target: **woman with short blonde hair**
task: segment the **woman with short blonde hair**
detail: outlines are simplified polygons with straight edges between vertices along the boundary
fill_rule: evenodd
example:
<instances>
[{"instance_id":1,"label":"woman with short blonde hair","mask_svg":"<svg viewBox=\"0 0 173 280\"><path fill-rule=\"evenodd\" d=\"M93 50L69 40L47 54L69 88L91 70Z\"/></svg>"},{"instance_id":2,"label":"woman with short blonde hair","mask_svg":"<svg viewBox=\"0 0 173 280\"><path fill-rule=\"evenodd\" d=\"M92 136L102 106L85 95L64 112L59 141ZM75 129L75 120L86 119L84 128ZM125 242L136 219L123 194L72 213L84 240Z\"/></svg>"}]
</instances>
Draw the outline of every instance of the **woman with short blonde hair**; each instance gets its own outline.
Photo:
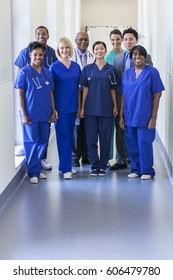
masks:
<instances>
[{"instance_id":1,"label":"woman with short blonde hair","mask_svg":"<svg viewBox=\"0 0 173 280\"><path fill-rule=\"evenodd\" d=\"M70 40L68 39L70 38L65 37L61 37L58 43L57 50L57 55L58 59L62 59L61 58L59 47L60 44L63 44L69 47L70 51L69 56L67 57L71 58L73 55L73 46Z\"/></svg>"},{"instance_id":2,"label":"woman with short blonde hair","mask_svg":"<svg viewBox=\"0 0 173 280\"><path fill-rule=\"evenodd\" d=\"M61 171L63 175L64 179L72 179L72 174L76 173L76 171L72 169L72 143L76 116L79 115L80 107L80 101L78 101L80 97L79 84L79 79L81 71L79 65L75 62L70 60L73 54L73 47L71 42L67 37L63 37L59 39L57 51L58 60L50 66L50 71L52 72L54 83L54 89L55 107L58 114L58 119L55 125L57 144L59 156L59 171Z\"/></svg>"}]
</instances>

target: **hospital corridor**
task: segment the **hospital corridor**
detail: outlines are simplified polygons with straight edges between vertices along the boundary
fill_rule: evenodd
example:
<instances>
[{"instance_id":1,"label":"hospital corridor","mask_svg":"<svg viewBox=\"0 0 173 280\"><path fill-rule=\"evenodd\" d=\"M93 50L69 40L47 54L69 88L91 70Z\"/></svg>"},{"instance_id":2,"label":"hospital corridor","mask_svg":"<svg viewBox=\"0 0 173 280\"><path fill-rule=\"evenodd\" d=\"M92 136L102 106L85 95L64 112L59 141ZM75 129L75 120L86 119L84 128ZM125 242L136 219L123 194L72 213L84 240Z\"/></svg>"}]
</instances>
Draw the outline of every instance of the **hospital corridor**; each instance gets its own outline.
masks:
<instances>
[{"instance_id":1,"label":"hospital corridor","mask_svg":"<svg viewBox=\"0 0 173 280\"><path fill-rule=\"evenodd\" d=\"M173 0L154 0L108 0L105 5L105 0L60 0L56 1L44 0L5 0L0 10L1 48L0 80L0 260L160 260L173 260L173 104ZM82 130L87 133L89 147L86 153L71 157L71 143L69 139L78 139L78 130L74 138L73 130L80 124L76 116L77 111L85 117ZM118 108L115 91L120 98L123 90L124 105L132 104L129 113L132 122L131 108L139 110L136 115L148 124L140 125L140 120L136 125L126 122L125 110ZM119 131L119 144L113 139L110 163L111 167L118 165L119 170L111 170L107 163L109 156L109 146L112 124L112 115L117 116L115 131ZM104 160L104 165L97 161L97 167L87 163L96 156L97 139L101 138L101 150ZM135 172L130 163L137 161L134 153L141 148L142 154L136 153L141 156L147 172L142 172L142 166ZM119 52L113 52L110 31L120 31L111 35L119 37ZM158 79L137 79L146 70ZM116 154L118 147L125 152L125 160L117 161ZM133 128L142 130L139 142L134 139ZM78 89L86 97L79 110ZM113 62L110 66L104 57L112 52ZM154 155L154 166L152 166L152 140L155 136L153 145ZM44 169L42 161L53 167L49 170ZM25 154L19 154L19 148L25 146ZM89 106L86 100L92 91L92 97ZM94 70L84 73L91 63ZM134 88L135 82L140 87L128 95ZM108 121L97 124L96 118ZM118 75L120 71L113 66L122 68L120 80ZM71 158L76 174L72 174ZM85 51L79 49L82 40ZM59 63L66 70L60 71ZM88 105L88 117L84 110ZM61 152L59 161L57 146ZM61 122L57 122L58 111ZM126 139L124 139L124 128L126 128ZM150 136L145 138L143 130ZM131 154L127 152L125 141L128 147ZM107 72L100 75L105 67ZM64 131L69 137L63 138ZM37 134L41 126L42 132ZM70 70L72 64L75 70ZM62 84L58 82L59 76ZM28 177L29 169L32 171Z\"/></svg>"},{"instance_id":2,"label":"hospital corridor","mask_svg":"<svg viewBox=\"0 0 173 280\"><path fill-rule=\"evenodd\" d=\"M1 227L0 234L0 259L38 259L42 260L47 259L62 259L66 260L85 259L91 260L112 259L116 260L121 259L151 259L155 260L160 259L167 260L173 258L173 202L173 188L168 176L156 143L154 147L156 176L153 180L128 179L127 175L130 169L120 170L116 172L108 170L106 177L90 177L90 165L84 165L76 169L78 174L73 175L72 180L64 180L62 176L57 169L58 160L55 141L55 137L53 137L49 149L49 160L53 166L52 171L46 171L47 179L41 180L35 185L30 184L27 175L19 186L14 186L15 191L8 193L8 201L4 202L0 211L0 223Z\"/></svg>"}]
</instances>

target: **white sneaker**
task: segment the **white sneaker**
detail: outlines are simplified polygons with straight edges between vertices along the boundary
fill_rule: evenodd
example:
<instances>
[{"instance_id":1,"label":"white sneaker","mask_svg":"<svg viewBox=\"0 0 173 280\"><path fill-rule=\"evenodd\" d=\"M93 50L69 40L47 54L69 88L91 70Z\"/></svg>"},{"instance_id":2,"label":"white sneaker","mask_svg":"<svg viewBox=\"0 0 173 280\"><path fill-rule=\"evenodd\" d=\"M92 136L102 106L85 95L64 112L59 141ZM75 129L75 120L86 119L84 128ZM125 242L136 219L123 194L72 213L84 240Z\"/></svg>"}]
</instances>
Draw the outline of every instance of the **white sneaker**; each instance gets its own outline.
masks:
<instances>
[{"instance_id":1,"label":"white sneaker","mask_svg":"<svg viewBox=\"0 0 173 280\"><path fill-rule=\"evenodd\" d=\"M138 178L140 176L138 174L134 173L130 173L129 175L128 173L128 178L135 179L133 178Z\"/></svg>"},{"instance_id":2,"label":"white sneaker","mask_svg":"<svg viewBox=\"0 0 173 280\"><path fill-rule=\"evenodd\" d=\"M72 174L76 174L78 172L74 169L72 169Z\"/></svg>"},{"instance_id":3,"label":"white sneaker","mask_svg":"<svg viewBox=\"0 0 173 280\"><path fill-rule=\"evenodd\" d=\"M48 163L46 159L42 159L41 161L41 165L43 169L49 170L52 169L52 165L51 167L50 163Z\"/></svg>"},{"instance_id":4,"label":"white sneaker","mask_svg":"<svg viewBox=\"0 0 173 280\"><path fill-rule=\"evenodd\" d=\"M39 179L46 179L47 177L45 174L41 173L40 172Z\"/></svg>"},{"instance_id":5,"label":"white sneaker","mask_svg":"<svg viewBox=\"0 0 173 280\"><path fill-rule=\"evenodd\" d=\"M141 177L142 180L148 180L152 178L152 176L148 174L143 174Z\"/></svg>"},{"instance_id":6,"label":"white sneaker","mask_svg":"<svg viewBox=\"0 0 173 280\"><path fill-rule=\"evenodd\" d=\"M67 172L63 174L64 179L71 179L72 177L72 172Z\"/></svg>"},{"instance_id":7,"label":"white sneaker","mask_svg":"<svg viewBox=\"0 0 173 280\"><path fill-rule=\"evenodd\" d=\"M15 152L15 156L20 156L18 157L23 156L25 155L24 147L23 146L19 146L16 150Z\"/></svg>"},{"instance_id":8,"label":"white sneaker","mask_svg":"<svg viewBox=\"0 0 173 280\"><path fill-rule=\"evenodd\" d=\"M35 184L39 183L38 182L38 177L31 177L30 179L30 183Z\"/></svg>"}]
</instances>

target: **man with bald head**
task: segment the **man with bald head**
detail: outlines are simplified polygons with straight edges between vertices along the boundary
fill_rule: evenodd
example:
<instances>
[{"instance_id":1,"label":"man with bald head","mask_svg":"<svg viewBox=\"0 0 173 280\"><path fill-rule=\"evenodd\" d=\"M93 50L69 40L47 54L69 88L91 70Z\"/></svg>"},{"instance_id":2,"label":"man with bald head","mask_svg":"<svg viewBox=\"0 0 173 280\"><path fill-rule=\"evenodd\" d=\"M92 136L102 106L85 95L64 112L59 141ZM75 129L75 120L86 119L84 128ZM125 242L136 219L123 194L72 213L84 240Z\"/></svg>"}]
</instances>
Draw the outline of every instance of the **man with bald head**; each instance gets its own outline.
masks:
<instances>
[{"instance_id":1,"label":"man with bald head","mask_svg":"<svg viewBox=\"0 0 173 280\"><path fill-rule=\"evenodd\" d=\"M73 143L72 162L73 166L78 167L80 166L80 158L82 164L89 164L88 156L88 152L86 140L85 130L84 123L84 119L80 119L79 123L76 123L74 133ZM74 54L72 58L72 60L78 63L81 69L82 70L85 65L89 64L94 62L94 58L92 54L90 53L88 49L89 43L89 37L87 33L88 32L78 32L75 39L76 47L74 50ZM82 98L82 94L83 90L81 87L81 100Z\"/></svg>"}]
</instances>

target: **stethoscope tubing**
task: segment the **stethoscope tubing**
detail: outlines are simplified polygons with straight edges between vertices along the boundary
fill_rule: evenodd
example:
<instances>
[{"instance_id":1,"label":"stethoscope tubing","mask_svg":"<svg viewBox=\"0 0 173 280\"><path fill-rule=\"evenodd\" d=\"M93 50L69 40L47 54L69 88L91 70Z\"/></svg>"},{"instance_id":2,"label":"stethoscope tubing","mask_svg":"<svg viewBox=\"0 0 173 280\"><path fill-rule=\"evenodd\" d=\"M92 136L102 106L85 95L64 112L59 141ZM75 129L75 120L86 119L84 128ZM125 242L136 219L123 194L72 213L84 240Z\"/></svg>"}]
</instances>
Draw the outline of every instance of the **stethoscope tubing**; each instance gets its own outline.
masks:
<instances>
[{"instance_id":1,"label":"stethoscope tubing","mask_svg":"<svg viewBox=\"0 0 173 280\"><path fill-rule=\"evenodd\" d=\"M31 77L33 81L37 88L38 89L42 88L42 87L38 78L35 74L32 69L32 67L30 64ZM43 74L45 78L45 85L48 86L49 84L49 82L44 69L41 65L41 68L43 72Z\"/></svg>"}]
</instances>

